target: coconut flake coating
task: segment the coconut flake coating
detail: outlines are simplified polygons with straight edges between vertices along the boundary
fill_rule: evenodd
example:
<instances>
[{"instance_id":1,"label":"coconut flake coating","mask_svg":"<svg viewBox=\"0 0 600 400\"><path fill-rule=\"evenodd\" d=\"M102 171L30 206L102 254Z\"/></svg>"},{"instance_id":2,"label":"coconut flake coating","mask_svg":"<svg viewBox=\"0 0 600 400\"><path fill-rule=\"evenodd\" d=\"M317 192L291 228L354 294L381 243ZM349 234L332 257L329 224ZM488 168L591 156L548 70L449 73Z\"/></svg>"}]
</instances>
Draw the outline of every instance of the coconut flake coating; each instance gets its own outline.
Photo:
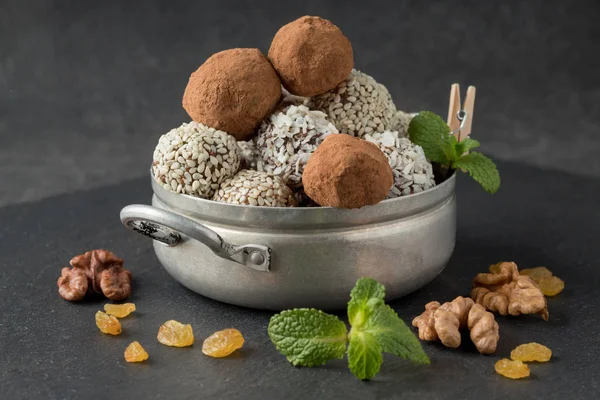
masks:
<instances>
[{"instance_id":1,"label":"coconut flake coating","mask_svg":"<svg viewBox=\"0 0 600 400\"><path fill-rule=\"evenodd\" d=\"M386 131L382 133L375 133L371 135L365 135L364 139L377 145L386 156L391 167L394 178L394 182L388 194L387 198L394 198L424 191L429 189L435 186L434 176L432 166L427 160L421 147L411 142L408 138L400 137L398 132Z\"/></svg>"},{"instance_id":2,"label":"coconut flake coating","mask_svg":"<svg viewBox=\"0 0 600 400\"><path fill-rule=\"evenodd\" d=\"M288 207L297 205L293 192L284 182L280 177L264 172L249 170L242 170L234 176L228 179L223 182L213 198L214 201L222 202L232 204L272 207Z\"/></svg>"},{"instance_id":3,"label":"coconut flake coating","mask_svg":"<svg viewBox=\"0 0 600 400\"><path fill-rule=\"evenodd\" d=\"M152 169L154 177L165 189L202 198L211 198L224 180L232 176L238 171L240 163L240 150L234 137L225 132L213 129L194 121L189 123L185 123L161 136L154 151Z\"/></svg>"},{"instance_id":4,"label":"coconut flake coating","mask_svg":"<svg viewBox=\"0 0 600 400\"><path fill-rule=\"evenodd\" d=\"M238 146L240 150L240 158L241 156L240 165L240 169L251 169L256 170L258 160L260 155L253 140L249 141L238 141Z\"/></svg>"},{"instance_id":5,"label":"coconut flake coating","mask_svg":"<svg viewBox=\"0 0 600 400\"><path fill-rule=\"evenodd\" d=\"M288 91L282 86L282 94L280 102L281 109L288 105L294 105L298 106L300 105L304 105L310 101L310 97L296 95L292 94Z\"/></svg>"},{"instance_id":6,"label":"coconut flake coating","mask_svg":"<svg viewBox=\"0 0 600 400\"><path fill-rule=\"evenodd\" d=\"M291 105L272 115L262 123L255 140L260 157L257 164L257 169L282 177L290 187L296 188L302 185L302 174L305 166L310 156L322 141L330 134L335 134L339 132L323 112L311 110L305 106Z\"/></svg>"},{"instance_id":7,"label":"coconut flake coating","mask_svg":"<svg viewBox=\"0 0 600 400\"><path fill-rule=\"evenodd\" d=\"M353 69L350 75L334 89L312 98L308 103L309 108L325 112L341 134L346 133L352 136L362 137L366 134L394 129L398 121L398 114L394 103L387 89L383 85L376 82L374 78L357 70Z\"/></svg>"}]
</instances>

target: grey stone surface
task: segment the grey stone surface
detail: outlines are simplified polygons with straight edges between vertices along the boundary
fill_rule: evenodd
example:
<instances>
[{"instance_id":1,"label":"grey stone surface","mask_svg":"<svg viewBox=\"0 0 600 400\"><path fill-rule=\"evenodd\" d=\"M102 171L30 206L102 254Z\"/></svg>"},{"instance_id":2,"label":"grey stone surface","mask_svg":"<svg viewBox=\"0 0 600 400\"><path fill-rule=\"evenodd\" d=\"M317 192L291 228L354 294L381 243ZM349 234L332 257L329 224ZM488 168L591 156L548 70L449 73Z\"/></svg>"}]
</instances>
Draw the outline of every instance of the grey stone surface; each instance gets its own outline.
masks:
<instances>
[{"instance_id":1,"label":"grey stone surface","mask_svg":"<svg viewBox=\"0 0 600 400\"><path fill-rule=\"evenodd\" d=\"M394 1L229 1L54 1L4 0L0 7L0 204L35 200L51 195L124 181L147 174L153 148L159 136L188 119L180 103L188 75L213 53L231 47L258 47L266 52L272 37L280 26L306 13L329 18L342 28L354 45L356 67L370 74L389 88L399 108L407 110L431 109L445 116L450 83L476 84L478 93L473 136L485 143L481 150L499 158L592 176L600 175L600 134L600 60L597 47L600 36L600 4L592 0L574 2L534 0L523 2L441 1L424 2Z\"/></svg>"},{"instance_id":2,"label":"grey stone surface","mask_svg":"<svg viewBox=\"0 0 600 400\"><path fill-rule=\"evenodd\" d=\"M444 301L469 293L472 277L497 260L514 260L522 267L545 265L566 281L564 293L548 300L550 315L548 323L535 316L499 317L501 337L496 355L480 356L466 338L460 349L448 349L436 344L423 344L433 363L429 366L414 366L398 358L386 357L380 373L372 382L357 382L340 359L320 368L293 368L272 346L265 330L271 313L230 306L199 296L173 281L160 266L153 253L150 240L125 229L118 220L119 209L130 203L148 203L151 195L147 177L75 194L66 194L33 203L0 207L0 355L0 397L8 399L95 399L118 398L162 399L390 399L395 398L436 399L596 399L600 397L600 377L597 372L597 361L600 356L600 327L598 287L600 249L595 244L600 232L597 222L600 216L595 196L600 190L600 179L579 177L559 172L546 172L519 164L499 163L505 178L503 187L494 197L486 194L470 180L460 176L457 192L459 208L457 246L448 267L431 284L391 305L408 322L421 312L425 303L434 299ZM94 313L103 306L103 300L89 300L75 305L59 298L55 284L61 268L74 255L99 246L110 249L125 259L125 265L134 273L134 293L132 298L139 310L123 321L123 334L114 338L101 334L94 325ZM508 355L516 345L535 340L554 350L551 362L531 365L532 376L520 382L502 378L493 371L494 362ZM203 339L219 329L237 327L247 339L244 348L232 357L218 360L203 356L200 349ZM158 327L169 318L193 324L197 342L193 347L181 349L164 347L155 340ZM129 365L122 359L125 346L137 339L151 354L147 364Z\"/></svg>"}]
</instances>

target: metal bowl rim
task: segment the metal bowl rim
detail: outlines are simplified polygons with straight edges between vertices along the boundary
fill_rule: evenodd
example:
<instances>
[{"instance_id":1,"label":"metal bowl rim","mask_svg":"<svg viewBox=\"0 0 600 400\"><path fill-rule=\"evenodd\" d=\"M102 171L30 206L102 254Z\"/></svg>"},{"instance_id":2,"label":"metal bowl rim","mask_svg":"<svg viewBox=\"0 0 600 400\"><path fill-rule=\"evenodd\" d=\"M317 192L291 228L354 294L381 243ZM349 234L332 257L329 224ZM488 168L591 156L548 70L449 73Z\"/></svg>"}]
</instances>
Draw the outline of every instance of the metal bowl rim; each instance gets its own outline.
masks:
<instances>
[{"instance_id":1,"label":"metal bowl rim","mask_svg":"<svg viewBox=\"0 0 600 400\"><path fill-rule=\"evenodd\" d=\"M165 189L160 183L156 181L151 172L151 179L154 195L160 202L173 211L204 221L234 226L275 228L292 227L334 227L364 225L374 223L399 219L431 210L447 200L454 195L456 172L445 181L431 189L407 196L391 199L387 199L377 204L356 209L341 209L330 207L260 207L245 205L239 205L217 202L188 195L175 193Z\"/></svg>"}]
</instances>

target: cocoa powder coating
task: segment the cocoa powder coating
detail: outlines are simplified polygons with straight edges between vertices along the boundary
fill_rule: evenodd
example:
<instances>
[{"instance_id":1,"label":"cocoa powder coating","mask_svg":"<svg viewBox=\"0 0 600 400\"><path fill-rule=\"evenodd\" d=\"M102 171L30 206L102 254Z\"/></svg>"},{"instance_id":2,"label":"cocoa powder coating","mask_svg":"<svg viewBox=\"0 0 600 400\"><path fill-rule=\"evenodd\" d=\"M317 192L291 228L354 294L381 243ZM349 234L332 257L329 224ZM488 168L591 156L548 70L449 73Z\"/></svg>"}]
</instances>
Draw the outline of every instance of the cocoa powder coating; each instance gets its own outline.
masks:
<instances>
[{"instance_id":1,"label":"cocoa powder coating","mask_svg":"<svg viewBox=\"0 0 600 400\"><path fill-rule=\"evenodd\" d=\"M366 141L343 134L329 135L311 156L305 168L302 179L306 194L319 205L341 208L358 208L368 205L373 205L385 199L393 183L393 174L385 155L378 147Z\"/></svg>"},{"instance_id":2,"label":"cocoa powder coating","mask_svg":"<svg viewBox=\"0 0 600 400\"><path fill-rule=\"evenodd\" d=\"M292 94L302 96L312 96L321 94L335 87L350 75L353 67L353 51L350 42L338 27L329 21L318 17L304 16L284 26L278 31L273 39L268 55L269 59L277 71L285 88Z\"/></svg>"},{"instance_id":3,"label":"cocoa powder coating","mask_svg":"<svg viewBox=\"0 0 600 400\"><path fill-rule=\"evenodd\" d=\"M281 83L277 74L267 59L258 49L239 48L222 51L213 55L191 75L183 97L182 105L192 119L205 125L231 134L238 140L247 140L254 132L257 126L265 117L269 115L281 98Z\"/></svg>"}]
</instances>

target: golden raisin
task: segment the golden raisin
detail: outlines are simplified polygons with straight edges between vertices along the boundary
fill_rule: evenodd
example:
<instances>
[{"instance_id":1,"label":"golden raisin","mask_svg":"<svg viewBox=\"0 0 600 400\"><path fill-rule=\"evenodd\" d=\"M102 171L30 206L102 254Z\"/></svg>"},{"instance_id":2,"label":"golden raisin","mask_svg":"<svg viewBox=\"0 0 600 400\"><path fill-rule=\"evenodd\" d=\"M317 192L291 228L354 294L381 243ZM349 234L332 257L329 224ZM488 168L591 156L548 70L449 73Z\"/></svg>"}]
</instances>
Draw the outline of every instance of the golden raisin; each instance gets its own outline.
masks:
<instances>
[{"instance_id":1,"label":"golden raisin","mask_svg":"<svg viewBox=\"0 0 600 400\"><path fill-rule=\"evenodd\" d=\"M521 361L515 360L510 360L505 358L498 361L495 365L495 369L497 373L505 377L512 379L519 379L524 378L530 376L530 370L528 366Z\"/></svg>"},{"instance_id":2,"label":"golden raisin","mask_svg":"<svg viewBox=\"0 0 600 400\"><path fill-rule=\"evenodd\" d=\"M544 295L551 297L556 295L560 293L564 289L565 283L559 278L555 276L549 277L544 277L540 279L539 284L541 290Z\"/></svg>"},{"instance_id":3,"label":"golden raisin","mask_svg":"<svg viewBox=\"0 0 600 400\"><path fill-rule=\"evenodd\" d=\"M96 324L99 329L106 334L116 335L120 334L122 330L120 322L113 316L107 314L101 311L98 311L95 316Z\"/></svg>"},{"instance_id":4,"label":"golden raisin","mask_svg":"<svg viewBox=\"0 0 600 400\"><path fill-rule=\"evenodd\" d=\"M149 358L148 354L138 341L134 341L125 349L124 356L126 361L131 363L136 362L143 362Z\"/></svg>"},{"instance_id":5,"label":"golden raisin","mask_svg":"<svg viewBox=\"0 0 600 400\"><path fill-rule=\"evenodd\" d=\"M106 313L114 316L117 318L123 318L127 316L136 310L135 304L131 303L125 303L123 304L105 304L104 309Z\"/></svg>"},{"instance_id":6,"label":"golden raisin","mask_svg":"<svg viewBox=\"0 0 600 400\"><path fill-rule=\"evenodd\" d=\"M244 339L241 333L236 329L226 329L214 333L205 340L202 347L202 352L206 355L217 358L226 357L244 345Z\"/></svg>"},{"instance_id":7,"label":"golden raisin","mask_svg":"<svg viewBox=\"0 0 600 400\"><path fill-rule=\"evenodd\" d=\"M173 320L169 320L160 327L157 337L158 341L164 345L176 347L184 347L191 346L194 342L194 337L191 325L187 324L184 325L177 321Z\"/></svg>"},{"instance_id":8,"label":"golden raisin","mask_svg":"<svg viewBox=\"0 0 600 400\"><path fill-rule=\"evenodd\" d=\"M539 283L540 279L544 277L550 277L553 275L551 271L545 267L535 267L537 268L528 269L524 269L520 271L520 275L527 275L531 277L536 283Z\"/></svg>"},{"instance_id":9,"label":"golden raisin","mask_svg":"<svg viewBox=\"0 0 600 400\"><path fill-rule=\"evenodd\" d=\"M495 274L499 274L500 272L500 265L504 262L500 262L490 265L489 270L490 273Z\"/></svg>"},{"instance_id":10,"label":"golden raisin","mask_svg":"<svg viewBox=\"0 0 600 400\"><path fill-rule=\"evenodd\" d=\"M516 347L511 353L511 359L520 361L525 362L537 361L538 362L545 362L549 361L552 355L552 351L547 347L537 343L533 342L531 343L523 344Z\"/></svg>"}]
</instances>

